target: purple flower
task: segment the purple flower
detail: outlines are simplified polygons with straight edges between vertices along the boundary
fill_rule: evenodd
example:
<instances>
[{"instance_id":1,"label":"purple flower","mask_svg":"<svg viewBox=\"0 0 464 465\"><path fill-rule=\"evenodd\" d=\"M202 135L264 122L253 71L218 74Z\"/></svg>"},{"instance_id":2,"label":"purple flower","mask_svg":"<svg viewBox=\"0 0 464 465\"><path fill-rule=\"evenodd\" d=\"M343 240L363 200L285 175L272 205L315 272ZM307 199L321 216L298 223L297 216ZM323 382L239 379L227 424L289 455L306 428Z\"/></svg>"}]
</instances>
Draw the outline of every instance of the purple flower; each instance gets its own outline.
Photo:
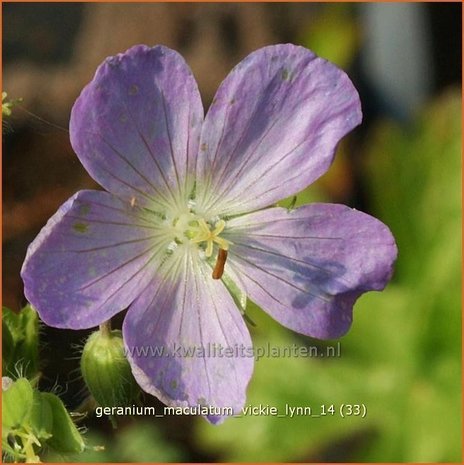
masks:
<instances>
[{"instance_id":1,"label":"purple flower","mask_svg":"<svg viewBox=\"0 0 464 465\"><path fill-rule=\"evenodd\" d=\"M344 334L351 324L353 303L365 291L383 289L390 277L396 254L395 242L387 227L371 216L342 205L312 204L291 211L273 206L276 201L300 191L321 176L331 164L338 141L361 122L360 99L350 80L341 70L306 49L292 45L274 45L257 50L239 63L222 83L205 118L197 85L181 55L165 47L136 46L123 53L105 60L73 106L70 123L71 143L89 174L108 191L80 191L59 208L29 248L22 272L26 295L47 325L76 329L95 327L129 306L122 329L133 372L141 387L171 406L211 405L239 411L245 401L245 391L253 370L253 358L247 355L208 357L198 353L176 356L173 348L251 348L250 334L230 289L240 290L286 327L315 338L335 338ZM133 351L142 347L163 349L164 353ZM223 418L211 413L207 418L216 423Z\"/></svg>"}]
</instances>

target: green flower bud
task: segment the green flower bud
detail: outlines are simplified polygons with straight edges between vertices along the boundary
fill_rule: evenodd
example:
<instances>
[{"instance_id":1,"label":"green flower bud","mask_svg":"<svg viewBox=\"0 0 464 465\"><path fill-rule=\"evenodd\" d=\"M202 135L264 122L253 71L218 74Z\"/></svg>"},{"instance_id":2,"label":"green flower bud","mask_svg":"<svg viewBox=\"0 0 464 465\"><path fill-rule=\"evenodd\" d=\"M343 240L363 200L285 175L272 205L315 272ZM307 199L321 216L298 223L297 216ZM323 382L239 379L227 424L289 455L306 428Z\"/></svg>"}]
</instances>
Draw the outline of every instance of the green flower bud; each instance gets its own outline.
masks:
<instances>
[{"instance_id":1,"label":"green flower bud","mask_svg":"<svg viewBox=\"0 0 464 465\"><path fill-rule=\"evenodd\" d=\"M109 330L96 332L90 335L84 347L81 360L81 371L88 388L98 404L104 407L123 406L130 405L139 393L138 385L133 377L129 363L124 354L123 340L121 331L117 330L110 331Z\"/></svg>"}]
</instances>

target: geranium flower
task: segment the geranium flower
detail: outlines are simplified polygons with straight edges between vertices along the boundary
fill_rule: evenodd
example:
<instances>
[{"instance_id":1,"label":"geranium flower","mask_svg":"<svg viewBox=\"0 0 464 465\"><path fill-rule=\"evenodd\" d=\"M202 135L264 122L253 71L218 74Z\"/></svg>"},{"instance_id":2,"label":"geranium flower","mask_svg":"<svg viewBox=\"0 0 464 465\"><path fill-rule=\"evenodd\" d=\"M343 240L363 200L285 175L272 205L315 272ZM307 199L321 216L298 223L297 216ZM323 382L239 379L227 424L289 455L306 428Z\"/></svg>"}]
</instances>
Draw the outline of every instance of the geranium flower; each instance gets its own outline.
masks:
<instances>
[{"instance_id":1,"label":"geranium flower","mask_svg":"<svg viewBox=\"0 0 464 465\"><path fill-rule=\"evenodd\" d=\"M250 335L242 315L228 288L240 289L282 325L315 338L335 338L344 334L351 324L353 303L365 291L383 289L390 277L396 254L395 242L387 227L375 218L342 205L310 204L291 211L274 206L275 202L300 191L322 175L331 164L338 141L362 121L358 94L345 73L305 48L292 45L274 45L257 50L239 63L222 83L205 118L197 85L181 55L163 46L136 46L123 53L105 60L73 106L70 123L71 143L84 167L106 191L80 191L61 206L29 247L22 271L26 296L49 326L78 329L97 326L128 307L122 329L133 372L141 387L170 406L196 406L232 407L235 413L243 406L254 359L239 349L235 356L209 357L198 353L176 357L171 347L196 348L251 348ZM134 347L159 347L166 352L138 354ZM222 416L210 414L209 421L219 422Z\"/></svg>"}]
</instances>

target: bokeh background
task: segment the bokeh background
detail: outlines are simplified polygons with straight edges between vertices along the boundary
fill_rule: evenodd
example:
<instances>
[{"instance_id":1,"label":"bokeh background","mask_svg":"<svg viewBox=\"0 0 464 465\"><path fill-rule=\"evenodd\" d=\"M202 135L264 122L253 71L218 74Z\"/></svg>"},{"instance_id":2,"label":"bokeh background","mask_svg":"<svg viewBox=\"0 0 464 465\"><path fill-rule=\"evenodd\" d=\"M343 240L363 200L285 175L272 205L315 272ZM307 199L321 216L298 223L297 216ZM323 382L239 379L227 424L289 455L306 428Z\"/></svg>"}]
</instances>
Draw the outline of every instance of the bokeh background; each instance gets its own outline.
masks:
<instances>
[{"instance_id":1,"label":"bokeh background","mask_svg":"<svg viewBox=\"0 0 464 465\"><path fill-rule=\"evenodd\" d=\"M89 450L78 457L48 455L50 461L148 462L153 461L280 461L461 462L461 3L434 4L220 3L157 4L3 3L3 87L12 99L23 98L3 126L3 304L17 310L25 303L19 273L28 245L55 210L78 189L98 188L82 167L71 149L67 127L72 104L104 57L120 52L137 43L164 44L182 53L196 75L206 109L219 83L235 64L252 51L267 44L290 42L304 45L348 71L359 90L364 110L364 123L342 142L332 170L298 197L298 204L313 200L345 203L374 215L390 226L400 249L394 280L383 293L368 293L356 303L353 329L340 342L341 355L333 358L269 358L258 361L247 395L251 404L310 406L350 403L367 405L367 418L343 418L339 416L284 418L260 416L229 420L216 428L195 417L124 418L114 430L107 419L90 417L82 421ZM42 390L61 388L61 397L72 411L87 395L77 371L77 348L88 333L42 328ZM249 313L258 325L251 330L255 344L326 346L338 341L320 342L286 331L250 303ZM156 399L146 395L144 404L162 406ZM92 446L105 446L105 450L94 451Z\"/></svg>"}]
</instances>

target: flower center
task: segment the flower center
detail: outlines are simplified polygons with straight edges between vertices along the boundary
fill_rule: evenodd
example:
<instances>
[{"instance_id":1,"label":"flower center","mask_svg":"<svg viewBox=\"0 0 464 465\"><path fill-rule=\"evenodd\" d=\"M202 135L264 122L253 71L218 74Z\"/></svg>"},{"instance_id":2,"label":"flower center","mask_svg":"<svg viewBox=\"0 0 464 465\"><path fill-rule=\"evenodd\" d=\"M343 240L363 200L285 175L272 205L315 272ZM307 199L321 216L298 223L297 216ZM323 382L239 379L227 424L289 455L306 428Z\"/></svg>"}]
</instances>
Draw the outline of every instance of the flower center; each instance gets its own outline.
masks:
<instances>
[{"instance_id":1,"label":"flower center","mask_svg":"<svg viewBox=\"0 0 464 465\"><path fill-rule=\"evenodd\" d=\"M172 223L175 233L175 243L180 244L185 243L185 239L194 244L198 244L204 247L205 251L205 256L208 258L212 256L214 244L216 243L218 247L224 250L228 251L230 242L220 236L225 227L225 221L221 219L215 222L213 227L204 219L192 213L185 213L176 218Z\"/></svg>"}]
</instances>

